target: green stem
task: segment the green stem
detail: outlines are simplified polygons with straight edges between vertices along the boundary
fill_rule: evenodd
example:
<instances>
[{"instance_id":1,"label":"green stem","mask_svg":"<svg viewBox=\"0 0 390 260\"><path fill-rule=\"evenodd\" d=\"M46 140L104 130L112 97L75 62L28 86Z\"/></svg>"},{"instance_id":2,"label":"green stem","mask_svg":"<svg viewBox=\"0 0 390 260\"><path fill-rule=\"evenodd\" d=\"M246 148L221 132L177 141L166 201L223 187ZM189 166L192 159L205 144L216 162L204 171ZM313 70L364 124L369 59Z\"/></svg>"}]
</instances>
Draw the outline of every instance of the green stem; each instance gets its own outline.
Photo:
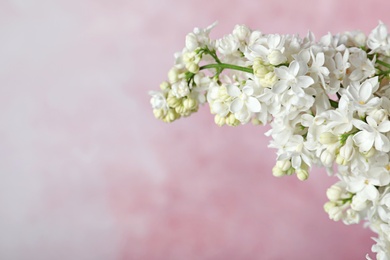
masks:
<instances>
[{"instance_id":1,"label":"green stem","mask_svg":"<svg viewBox=\"0 0 390 260\"><path fill-rule=\"evenodd\" d=\"M208 64L200 67L199 70L208 69L213 68L222 70L225 69L229 69L241 71L253 74L253 69L251 68L243 67L235 65L223 63L220 63L216 64Z\"/></svg>"},{"instance_id":2,"label":"green stem","mask_svg":"<svg viewBox=\"0 0 390 260\"><path fill-rule=\"evenodd\" d=\"M390 64L389 64L385 62L380 60L376 60L377 63L385 67L390 68Z\"/></svg>"},{"instance_id":3,"label":"green stem","mask_svg":"<svg viewBox=\"0 0 390 260\"><path fill-rule=\"evenodd\" d=\"M390 70L385 70L387 71L382 71L377 74L379 76L383 75L387 75L390 74Z\"/></svg>"}]
</instances>

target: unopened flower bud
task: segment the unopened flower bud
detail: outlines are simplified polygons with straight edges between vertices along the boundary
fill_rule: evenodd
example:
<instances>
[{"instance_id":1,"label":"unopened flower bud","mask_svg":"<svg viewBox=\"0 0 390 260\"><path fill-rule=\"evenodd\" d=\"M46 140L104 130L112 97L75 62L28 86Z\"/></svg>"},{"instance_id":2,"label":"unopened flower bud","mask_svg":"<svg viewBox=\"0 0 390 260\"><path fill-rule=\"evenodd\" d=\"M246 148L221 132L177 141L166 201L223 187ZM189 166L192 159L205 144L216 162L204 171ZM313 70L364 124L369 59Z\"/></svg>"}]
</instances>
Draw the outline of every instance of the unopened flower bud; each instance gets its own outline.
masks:
<instances>
[{"instance_id":1,"label":"unopened flower bud","mask_svg":"<svg viewBox=\"0 0 390 260\"><path fill-rule=\"evenodd\" d=\"M182 104L182 100L181 99L176 97L172 95L167 98L167 103L169 107L175 108L181 105Z\"/></svg>"},{"instance_id":2,"label":"unopened flower bud","mask_svg":"<svg viewBox=\"0 0 390 260\"><path fill-rule=\"evenodd\" d=\"M366 208L367 207L367 203L365 199L363 199L359 196L357 196L355 195L352 199L351 208L356 211L360 211Z\"/></svg>"},{"instance_id":3,"label":"unopened flower bud","mask_svg":"<svg viewBox=\"0 0 390 260\"><path fill-rule=\"evenodd\" d=\"M335 206L335 207L330 208L328 212L329 216L329 218L335 221L338 221L342 218L343 214L343 209L340 207Z\"/></svg>"},{"instance_id":4,"label":"unopened flower bud","mask_svg":"<svg viewBox=\"0 0 390 260\"><path fill-rule=\"evenodd\" d=\"M303 181L308 179L309 175L309 174L308 170L300 168L300 169L297 170L296 173L299 180Z\"/></svg>"},{"instance_id":5,"label":"unopened flower bud","mask_svg":"<svg viewBox=\"0 0 390 260\"><path fill-rule=\"evenodd\" d=\"M373 147L368 151L361 154L366 158L369 158L373 156L376 152L375 148Z\"/></svg>"},{"instance_id":6,"label":"unopened flower bud","mask_svg":"<svg viewBox=\"0 0 390 260\"><path fill-rule=\"evenodd\" d=\"M322 144L328 145L329 144L333 144L337 142L338 142L339 138L335 135L329 132L325 132L321 134L319 138L319 142Z\"/></svg>"},{"instance_id":7,"label":"unopened flower bud","mask_svg":"<svg viewBox=\"0 0 390 260\"><path fill-rule=\"evenodd\" d=\"M284 171L276 165L276 166L273 167L272 172L275 177L281 177L287 174L284 173L286 172Z\"/></svg>"},{"instance_id":8,"label":"unopened flower bud","mask_svg":"<svg viewBox=\"0 0 390 260\"><path fill-rule=\"evenodd\" d=\"M260 66L255 66L254 64L253 69L255 76L256 76L260 79L266 76L269 72L273 72L273 69L270 68L270 66L266 66L262 64L258 65Z\"/></svg>"},{"instance_id":9,"label":"unopened flower bud","mask_svg":"<svg viewBox=\"0 0 390 260\"><path fill-rule=\"evenodd\" d=\"M176 107L175 106L175 110L178 114L182 115L185 115L188 110L185 108L183 104L180 105Z\"/></svg>"},{"instance_id":10,"label":"unopened flower bud","mask_svg":"<svg viewBox=\"0 0 390 260\"><path fill-rule=\"evenodd\" d=\"M225 117L221 117L221 116L217 114L216 116L215 114L214 121L218 126L223 126L226 122L226 121Z\"/></svg>"},{"instance_id":11,"label":"unopened flower bud","mask_svg":"<svg viewBox=\"0 0 390 260\"><path fill-rule=\"evenodd\" d=\"M178 81L179 79L179 72L177 68L174 67L170 69L168 73L168 79L170 83L174 83Z\"/></svg>"},{"instance_id":12,"label":"unopened flower bud","mask_svg":"<svg viewBox=\"0 0 390 260\"><path fill-rule=\"evenodd\" d=\"M199 65L193 62L189 62L191 63L187 63L186 66L187 70L195 74L199 72Z\"/></svg>"},{"instance_id":13,"label":"unopened flower bud","mask_svg":"<svg viewBox=\"0 0 390 260\"><path fill-rule=\"evenodd\" d=\"M328 213L330 209L336 207L337 205L335 202L329 201L325 203L324 206L324 210L327 214Z\"/></svg>"},{"instance_id":14,"label":"unopened flower bud","mask_svg":"<svg viewBox=\"0 0 390 260\"><path fill-rule=\"evenodd\" d=\"M336 159L336 163L340 165L347 165L348 163L351 159L354 153L354 150L352 145L349 145L348 140L347 143L343 146L340 149Z\"/></svg>"},{"instance_id":15,"label":"unopened flower bud","mask_svg":"<svg viewBox=\"0 0 390 260\"><path fill-rule=\"evenodd\" d=\"M153 109L153 113L156 118L159 119L163 119L165 115L165 110L163 109Z\"/></svg>"},{"instance_id":16,"label":"unopened flower bud","mask_svg":"<svg viewBox=\"0 0 390 260\"><path fill-rule=\"evenodd\" d=\"M321 155L320 157L321 161L325 167L331 167L333 163L335 155L326 150L324 150Z\"/></svg>"},{"instance_id":17,"label":"unopened flower bud","mask_svg":"<svg viewBox=\"0 0 390 260\"><path fill-rule=\"evenodd\" d=\"M347 158L342 157L341 155L337 155L336 159L336 163L340 165L347 165L348 163L349 162L345 159Z\"/></svg>"},{"instance_id":18,"label":"unopened flower bud","mask_svg":"<svg viewBox=\"0 0 390 260\"><path fill-rule=\"evenodd\" d=\"M186 109L191 110L192 110L196 109L197 105L198 105L196 100L192 98L188 98L183 100L183 105Z\"/></svg>"},{"instance_id":19,"label":"unopened flower bud","mask_svg":"<svg viewBox=\"0 0 390 260\"><path fill-rule=\"evenodd\" d=\"M240 121L236 119L235 115L231 113L226 119L226 124L230 126L236 126L240 124Z\"/></svg>"},{"instance_id":20,"label":"unopened flower bud","mask_svg":"<svg viewBox=\"0 0 390 260\"><path fill-rule=\"evenodd\" d=\"M181 115L177 114L177 113L174 109L169 109L164 119L162 119L166 122L171 122L181 117L179 116Z\"/></svg>"},{"instance_id":21,"label":"unopened flower bud","mask_svg":"<svg viewBox=\"0 0 390 260\"><path fill-rule=\"evenodd\" d=\"M162 82L160 85L160 89L163 90L169 90L170 88L170 84L166 81Z\"/></svg>"},{"instance_id":22,"label":"unopened flower bud","mask_svg":"<svg viewBox=\"0 0 390 260\"><path fill-rule=\"evenodd\" d=\"M274 65L276 66L281 64L287 61L287 59L282 53L280 50L275 49L270 52L267 57L270 64Z\"/></svg>"},{"instance_id":23,"label":"unopened flower bud","mask_svg":"<svg viewBox=\"0 0 390 260\"><path fill-rule=\"evenodd\" d=\"M291 168L291 164L290 160L281 160L276 162L276 166L280 168L282 171L286 171L290 169Z\"/></svg>"},{"instance_id":24,"label":"unopened flower bud","mask_svg":"<svg viewBox=\"0 0 390 260\"><path fill-rule=\"evenodd\" d=\"M252 122L253 125L263 125L261 121L257 118L252 118L251 122Z\"/></svg>"},{"instance_id":25,"label":"unopened flower bud","mask_svg":"<svg viewBox=\"0 0 390 260\"><path fill-rule=\"evenodd\" d=\"M330 201L336 202L337 201L340 199L343 192L343 190L340 186L336 185L332 185L331 187L327 189L326 193L327 197Z\"/></svg>"},{"instance_id":26,"label":"unopened flower bud","mask_svg":"<svg viewBox=\"0 0 390 260\"><path fill-rule=\"evenodd\" d=\"M231 99L231 96L228 94L226 86L222 85L218 88L218 97L221 102L223 102L227 101Z\"/></svg>"},{"instance_id":27,"label":"unopened flower bud","mask_svg":"<svg viewBox=\"0 0 390 260\"><path fill-rule=\"evenodd\" d=\"M259 81L262 86L268 88L272 88L270 87L274 86L277 81L278 80L275 72L274 71L270 71L272 72L269 72L259 79Z\"/></svg>"},{"instance_id":28,"label":"unopened flower bud","mask_svg":"<svg viewBox=\"0 0 390 260\"><path fill-rule=\"evenodd\" d=\"M289 176L294 174L295 173L295 169L293 167L289 168L286 172L286 175L290 175Z\"/></svg>"}]
</instances>

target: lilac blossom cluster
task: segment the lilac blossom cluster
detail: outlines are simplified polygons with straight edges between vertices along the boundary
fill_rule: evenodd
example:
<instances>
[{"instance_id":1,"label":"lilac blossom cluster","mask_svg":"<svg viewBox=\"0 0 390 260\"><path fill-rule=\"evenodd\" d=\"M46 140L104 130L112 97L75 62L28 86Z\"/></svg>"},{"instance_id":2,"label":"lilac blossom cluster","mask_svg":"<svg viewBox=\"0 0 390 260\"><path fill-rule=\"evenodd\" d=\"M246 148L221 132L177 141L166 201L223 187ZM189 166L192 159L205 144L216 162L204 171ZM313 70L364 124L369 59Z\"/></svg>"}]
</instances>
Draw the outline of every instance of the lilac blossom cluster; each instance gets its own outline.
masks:
<instances>
[{"instance_id":1,"label":"lilac blossom cluster","mask_svg":"<svg viewBox=\"0 0 390 260\"><path fill-rule=\"evenodd\" d=\"M358 30L335 35L327 34L317 41L310 31L304 39L296 35L265 34L237 24L232 33L216 40L210 39L209 35L214 25L204 29L197 28L186 36L185 49L175 54L175 63L168 75L168 80L160 85L161 90L150 92L154 115L167 123L197 111L200 104L208 103L217 125L235 126L251 122L257 125L270 124L271 128L266 134L271 137L270 147L277 149L277 161L272 173L276 176L296 175L301 180L306 180L313 165L324 166L329 173L337 176L340 180L326 191L329 201L323 206L331 219L349 224L359 223L362 219L378 235L372 248L378 259L390 259L390 119L390 37L384 24L380 23L368 36Z\"/></svg>"}]
</instances>

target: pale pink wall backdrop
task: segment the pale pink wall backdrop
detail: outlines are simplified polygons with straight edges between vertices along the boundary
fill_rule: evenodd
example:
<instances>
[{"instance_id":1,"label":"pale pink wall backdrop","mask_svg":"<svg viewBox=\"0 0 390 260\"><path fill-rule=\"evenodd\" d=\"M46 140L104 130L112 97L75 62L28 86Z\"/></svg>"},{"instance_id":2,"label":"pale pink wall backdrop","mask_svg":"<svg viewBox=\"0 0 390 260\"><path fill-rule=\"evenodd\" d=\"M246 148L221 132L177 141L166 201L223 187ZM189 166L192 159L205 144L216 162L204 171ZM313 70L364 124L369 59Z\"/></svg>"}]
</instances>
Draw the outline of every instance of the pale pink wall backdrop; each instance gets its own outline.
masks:
<instances>
[{"instance_id":1,"label":"pale pink wall backdrop","mask_svg":"<svg viewBox=\"0 0 390 260\"><path fill-rule=\"evenodd\" d=\"M278 179L271 174L276 152L267 148L268 138L264 137L265 128L249 126L233 128L216 126L206 106L193 116L168 125L154 119L149 103L148 90L157 89L173 62L173 53L183 48L186 33L198 26L205 27L217 20L219 24L211 36L218 37L231 32L235 24L244 24L267 33L298 33L304 36L309 29L319 37L329 31L333 33L357 29L369 32L381 20L390 26L390 1L325 0L297 1L163 1L157 0L135 1L70 1L52 1L2 0L0 7L0 259L190 259L362 259L370 250L372 233L361 225L347 226L329 220L321 206L326 202L325 189L337 180L316 168L307 182L300 182L294 176Z\"/></svg>"}]
</instances>

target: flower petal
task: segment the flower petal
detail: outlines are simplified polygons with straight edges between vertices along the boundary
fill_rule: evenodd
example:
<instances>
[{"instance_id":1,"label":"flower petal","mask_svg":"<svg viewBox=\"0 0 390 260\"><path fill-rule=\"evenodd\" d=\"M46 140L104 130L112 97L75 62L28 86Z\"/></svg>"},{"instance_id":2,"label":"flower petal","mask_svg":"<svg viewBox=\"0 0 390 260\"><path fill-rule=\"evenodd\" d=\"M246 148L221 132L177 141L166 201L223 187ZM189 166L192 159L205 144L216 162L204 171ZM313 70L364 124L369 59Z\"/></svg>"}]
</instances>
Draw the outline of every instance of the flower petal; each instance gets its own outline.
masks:
<instances>
[{"instance_id":1,"label":"flower petal","mask_svg":"<svg viewBox=\"0 0 390 260\"><path fill-rule=\"evenodd\" d=\"M243 86L242 92L249 96L251 96L254 92L253 87L249 86L245 86L244 88Z\"/></svg>"},{"instance_id":2,"label":"flower petal","mask_svg":"<svg viewBox=\"0 0 390 260\"><path fill-rule=\"evenodd\" d=\"M281 80L277 82L272 88L273 93L278 94L279 94L285 91L288 87L288 85L286 81L285 80Z\"/></svg>"},{"instance_id":3,"label":"flower petal","mask_svg":"<svg viewBox=\"0 0 390 260\"><path fill-rule=\"evenodd\" d=\"M249 111L254 112L260 112L261 110L261 105L258 99L257 99L253 97L248 97L246 104Z\"/></svg>"},{"instance_id":4,"label":"flower petal","mask_svg":"<svg viewBox=\"0 0 390 260\"><path fill-rule=\"evenodd\" d=\"M276 76L280 79L285 80L289 80L292 76L289 71L287 67L283 66L282 67L276 68L274 69Z\"/></svg>"},{"instance_id":5,"label":"flower petal","mask_svg":"<svg viewBox=\"0 0 390 260\"><path fill-rule=\"evenodd\" d=\"M377 128L378 131L381 132L386 133L384 132L389 132L390 130L390 121L385 121L381 123L380 123L378 127Z\"/></svg>"},{"instance_id":6,"label":"flower petal","mask_svg":"<svg viewBox=\"0 0 390 260\"><path fill-rule=\"evenodd\" d=\"M379 194L378 189L372 185L366 185L366 187L364 188L362 192L365 194L367 199L372 200L376 200L374 199L378 198Z\"/></svg>"},{"instance_id":7,"label":"flower petal","mask_svg":"<svg viewBox=\"0 0 390 260\"><path fill-rule=\"evenodd\" d=\"M377 128L378 125L377 124L376 120L370 116L367 116L366 119L368 125L372 127L370 128L375 128L373 129Z\"/></svg>"},{"instance_id":8,"label":"flower petal","mask_svg":"<svg viewBox=\"0 0 390 260\"><path fill-rule=\"evenodd\" d=\"M323 52L319 52L318 54L317 52L316 59L316 64L321 66L323 65L325 61L325 57Z\"/></svg>"},{"instance_id":9,"label":"flower petal","mask_svg":"<svg viewBox=\"0 0 390 260\"><path fill-rule=\"evenodd\" d=\"M302 88L306 88L313 84L314 82L313 78L312 78L308 76L299 76L297 79L297 85Z\"/></svg>"},{"instance_id":10,"label":"flower petal","mask_svg":"<svg viewBox=\"0 0 390 260\"><path fill-rule=\"evenodd\" d=\"M389 152L390 150L390 144L389 140L385 135L378 133L375 137L375 149L379 151L385 152Z\"/></svg>"},{"instance_id":11,"label":"flower petal","mask_svg":"<svg viewBox=\"0 0 390 260\"><path fill-rule=\"evenodd\" d=\"M293 85L291 88L292 90L296 95L300 97L304 97L305 95L305 93L302 88L298 87L297 85Z\"/></svg>"},{"instance_id":12,"label":"flower petal","mask_svg":"<svg viewBox=\"0 0 390 260\"><path fill-rule=\"evenodd\" d=\"M212 105L212 111L223 117L227 115L229 111L227 105L221 102L214 102Z\"/></svg>"},{"instance_id":13,"label":"flower petal","mask_svg":"<svg viewBox=\"0 0 390 260\"><path fill-rule=\"evenodd\" d=\"M239 111L243 108L244 104L244 103L240 98L236 98L230 105L230 111L234 113L235 113Z\"/></svg>"},{"instance_id":14,"label":"flower petal","mask_svg":"<svg viewBox=\"0 0 390 260\"><path fill-rule=\"evenodd\" d=\"M373 132L373 130L371 126L370 126L366 123L361 120L355 119L353 119L352 122L353 125L357 128L361 130L363 130L369 132ZM367 118L369 118L368 116Z\"/></svg>"},{"instance_id":15,"label":"flower petal","mask_svg":"<svg viewBox=\"0 0 390 260\"><path fill-rule=\"evenodd\" d=\"M372 147L374 143L374 136L371 136L373 135L369 133L364 131L361 131L359 132L353 136L353 139L355 143L359 148L361 152L365 152L369 151Z\"/></svg>"},{"instance_id":16,"label":"flower petal","mask_svg":"<svg viewBox=\"0 0 390 260\"><path fill-rule=\"evenodd\" d=\"M241 95L241 90L235 85L231 85L233 84L229 85L226 86L227 92L231 97L239 97L237 96Z\"/></svg>"},{"instance_id":17,"label":"flower petal","mask_svg":"<svg viewBox=\"0 0 390 260\"><path fill-rule=\"evenodd\" d=\"M294 60L293 63L292 61L289 67L289 70L290 74L295 75L293 76L297 76L299 71L299 64L298 62Z\"/></svg>"},{"instance_id":18,"label":"flower petal","mask_svg":"<svg viewBox=\"0 0 390 260\"><path fill-rule=\"evenodd\" d=\"M368 82L364 82L361 86L359 90L359 96L361 101L366 101L371 97L372 93L372 85Z\"/></svg>"}]
</instances>

